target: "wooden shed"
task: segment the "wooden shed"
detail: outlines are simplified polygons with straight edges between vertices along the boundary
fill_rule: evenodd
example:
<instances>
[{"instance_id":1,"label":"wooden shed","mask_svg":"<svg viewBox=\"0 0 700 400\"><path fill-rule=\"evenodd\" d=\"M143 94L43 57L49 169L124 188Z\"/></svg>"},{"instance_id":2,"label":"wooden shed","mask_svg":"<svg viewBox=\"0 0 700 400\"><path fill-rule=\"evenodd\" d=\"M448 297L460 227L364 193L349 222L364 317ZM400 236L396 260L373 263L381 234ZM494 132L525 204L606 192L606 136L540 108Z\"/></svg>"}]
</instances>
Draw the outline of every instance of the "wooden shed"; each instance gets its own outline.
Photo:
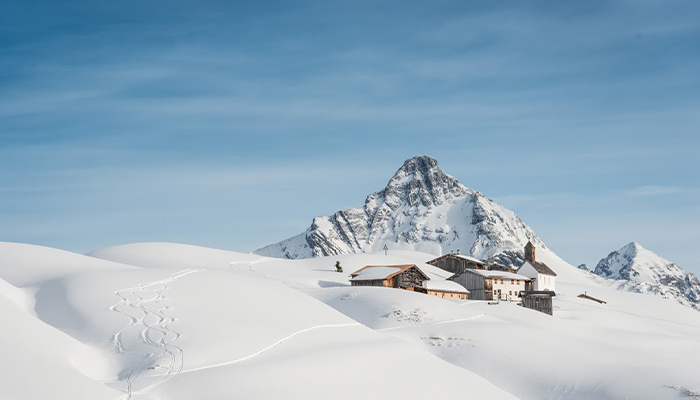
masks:
<instances>
[{"instance_id":1,"label":"wooden shed","mask_svg":"<svg viewBox=\"0 0 700 400\"><path fill-rule=\"evenodd\" d=\"M448 280L456 282L466 288L470 293L469 298L475 300L489 300L500 299L510 301L516 300L519 292L526 290L531 290L532 280L528 277L504 271L477 270L475 269L465 269L451 276Z\"/></svg>"},{"instance_id":2,"label":"wooden shed","mask_svg":"<svg viewBox=\"0 0 700 400\"><path fill-rule=\"evenodd\" d=\"M553 316L553 302L552 298L556 295L554 291L522 291L520 295L523 307L539 311Z\"/></svg>"},{"instance_id":3,"label":"wooden shed","mask_svg":"<svg viewBox=\"0 0 700 400\"><path fill-rule=\"evenodd\" d=\"M368 265L352 273L350 281L352 286L372 286L398 288L423 292L425 292L424 286L424 282L430 279L427 275L420 270L415 264L407 264L405 265Z\"/></svg>"},{"instance_id":4,"label":"wooden shed","mask_svg":"<svg viewBox=\"0 0 700 400\"><path fill-rule=\"evenodd\" d=\"M456 253L446 254L427 262L428 264L433 265L441 269L454 273L458 273L465 269L481 269L479 270L487 269L487 264L478 259L460 254L459 249Z\"/></svg>"}]
</instances>

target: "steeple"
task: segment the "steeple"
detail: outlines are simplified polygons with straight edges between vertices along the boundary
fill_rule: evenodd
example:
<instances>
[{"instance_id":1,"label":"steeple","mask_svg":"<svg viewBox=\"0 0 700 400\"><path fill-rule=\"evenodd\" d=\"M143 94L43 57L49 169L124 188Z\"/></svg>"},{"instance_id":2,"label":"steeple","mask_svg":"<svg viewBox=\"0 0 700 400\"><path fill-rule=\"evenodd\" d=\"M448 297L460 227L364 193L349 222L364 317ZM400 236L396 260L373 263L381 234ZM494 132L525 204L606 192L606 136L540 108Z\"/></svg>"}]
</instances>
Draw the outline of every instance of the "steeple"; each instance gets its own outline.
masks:
<instances>
[{"instance_id":1,"label":"steeple","mask_svg":"<svg viewBox=\"0 0 700 400\"><path fill-rule=\"evenodd\" d=\"M525 260L533 264L535 263L535 248L533 244L529 241L528 241L527 245L526 245L524 250Z\"/></svg>"}]
</instances>

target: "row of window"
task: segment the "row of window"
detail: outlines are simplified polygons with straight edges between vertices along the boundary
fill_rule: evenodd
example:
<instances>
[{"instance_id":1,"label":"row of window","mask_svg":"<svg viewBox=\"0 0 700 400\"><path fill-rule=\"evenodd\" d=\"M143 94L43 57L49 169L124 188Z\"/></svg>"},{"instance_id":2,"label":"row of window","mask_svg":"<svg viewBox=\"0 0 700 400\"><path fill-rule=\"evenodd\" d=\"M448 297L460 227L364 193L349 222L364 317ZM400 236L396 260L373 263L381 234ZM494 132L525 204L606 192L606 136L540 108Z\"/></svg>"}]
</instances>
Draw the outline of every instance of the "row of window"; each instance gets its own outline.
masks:
<instances>
[{"instance_id":1,"label":"row of window","mask_svg":"<svg viewBox=\"0 0 700 400\"><path fill-rule=\"evenodd\" d=\"M510 280L511 285L520 285L520 281L518 280L512 279ZM500 279L500 284L504 284L504 279ZM498 279L494 279L494 283L496 283L497 284L499 280Z\"/></svg>"}]
</instances>

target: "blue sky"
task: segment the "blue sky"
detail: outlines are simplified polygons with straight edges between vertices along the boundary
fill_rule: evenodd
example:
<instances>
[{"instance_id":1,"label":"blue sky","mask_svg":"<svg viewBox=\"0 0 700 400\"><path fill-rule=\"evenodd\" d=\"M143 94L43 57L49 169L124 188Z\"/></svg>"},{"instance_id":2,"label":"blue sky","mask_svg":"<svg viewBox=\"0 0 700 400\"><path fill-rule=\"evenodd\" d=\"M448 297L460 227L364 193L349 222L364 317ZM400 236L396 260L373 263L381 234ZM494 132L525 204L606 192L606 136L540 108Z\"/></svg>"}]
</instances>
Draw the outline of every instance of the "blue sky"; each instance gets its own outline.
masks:
<instances>
[{"instance_id":1,"label":"blue sky","mask_svg":"<svg viewBox=\"0 0 700 400\"><path fill-rule=\"evenodd\" d=\"M549 246L573 264L593 263L632 240L699 274L700 211L700 3L696 1L347 1L246 2L122 1L0 1L0 240L34 243L80 252L137 241L177 241L246 252L304 231L314 216L362 204L366 195L382 188L405 159L422 153L436 157L445 171L515 211Z\"/></svg>"}]
</instances>

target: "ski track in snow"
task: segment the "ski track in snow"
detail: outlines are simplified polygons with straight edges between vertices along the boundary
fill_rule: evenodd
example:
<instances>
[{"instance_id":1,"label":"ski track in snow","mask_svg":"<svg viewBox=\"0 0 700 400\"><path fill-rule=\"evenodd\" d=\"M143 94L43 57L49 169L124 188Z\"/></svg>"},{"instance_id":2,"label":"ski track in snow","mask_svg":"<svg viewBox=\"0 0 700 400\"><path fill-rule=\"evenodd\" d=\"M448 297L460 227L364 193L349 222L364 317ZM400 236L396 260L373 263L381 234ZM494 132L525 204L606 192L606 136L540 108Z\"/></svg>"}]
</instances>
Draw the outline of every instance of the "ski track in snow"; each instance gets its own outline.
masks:
<instances>
[{"instance_id":1,"label":"ski track in snow","mask_svg":"<svg viewBox=\"0 0 700 400\"><path fill-rule=\"evenodd\" d=\"M126 377L126 387L123 395L116 400L130 400L134 394L146 394L176 374L198 371L240 363L258 356L297 336L314 330L355 326L363 326L359 323L331 324L313 326L297 331L250 355L230 361L183 370L183 350L171 343L182 336L169 326L178 319L165 313L170 307L161 303L166 299L162 292L175 280L190 274L205 271L205 269L188 269L176 273L167 279L143 284L113 292L122 300L107 309L129 318L129 324L112 337L112 341L119 354L139 356L140 360L130 369ZM138 335L143 343L151 347L153 351L140 351L127 349L124 343L124 337L129 331L141 327ZM254 265L269 260L265 258L253 261L230 262L229 267L240 272L246 272L264 278L268 277L254 269ZM156 379L140 389L134 389L134 383L141 378ZM143 376L144 371L157 369L155 368L166 368L165 374ZM237 264L247 264L246 270L241 269ZM161 365L163 357L167 360L167 365ZM150 303L157 306L149 308Z\"/></svg>"},{"instance_id":2,"label":"ski track in snow","mask_svg":"<svg viewBox=\"0 0 700 400\"><path fill-rule=\"evenodd\" d=\"M203 269L191 269L178 272L166 279L116 291L115 295L122 299L117 303L107 309L123 315L130 320L129 324L111 338L119 354L140 356L141 360L134 365L127 374L125 395L119 397L119 400L130 400L133 394L141 394L146 393L161 384L170 377L182 371L183 365L183 350L171 344L181 336L169 326L177 319L164 313L170 308L161 302L166 299L162 293L168 286L173 281L187 275L204 271ZM125 348L123 340L125 334L137 327L142 327L139 334L142 342L153 348L151 352L136 351ZM167 368L166 374L151 376L158 377L155 381L138 390L133 390L133 384L147 368L155 370L156 367ZM149 366L162 358L168 359L167 366L157 365ZM156 305L155 309L148 308L149 303ZM135 317L129 312L134 312L141 317ZM155 322L149 321L155 318Z\"/></svg>"},{"instance_id":3,"label":"ski track in snow","mask_svg":"<svg viewBox=\"0 0 700 400\"><path fill-rule=\"evenodd\" d=\"M231 365L251 359L260 355L301 334L315 330L321 329L357 326L362 326L362 324L356 322L354 323L320 325L314 326L297 331L260 350L247 356L237 359L216 364L203 366L181 371L181 373L185 373L199 371L214 368Z\"/></svg>"}]
</instances>

